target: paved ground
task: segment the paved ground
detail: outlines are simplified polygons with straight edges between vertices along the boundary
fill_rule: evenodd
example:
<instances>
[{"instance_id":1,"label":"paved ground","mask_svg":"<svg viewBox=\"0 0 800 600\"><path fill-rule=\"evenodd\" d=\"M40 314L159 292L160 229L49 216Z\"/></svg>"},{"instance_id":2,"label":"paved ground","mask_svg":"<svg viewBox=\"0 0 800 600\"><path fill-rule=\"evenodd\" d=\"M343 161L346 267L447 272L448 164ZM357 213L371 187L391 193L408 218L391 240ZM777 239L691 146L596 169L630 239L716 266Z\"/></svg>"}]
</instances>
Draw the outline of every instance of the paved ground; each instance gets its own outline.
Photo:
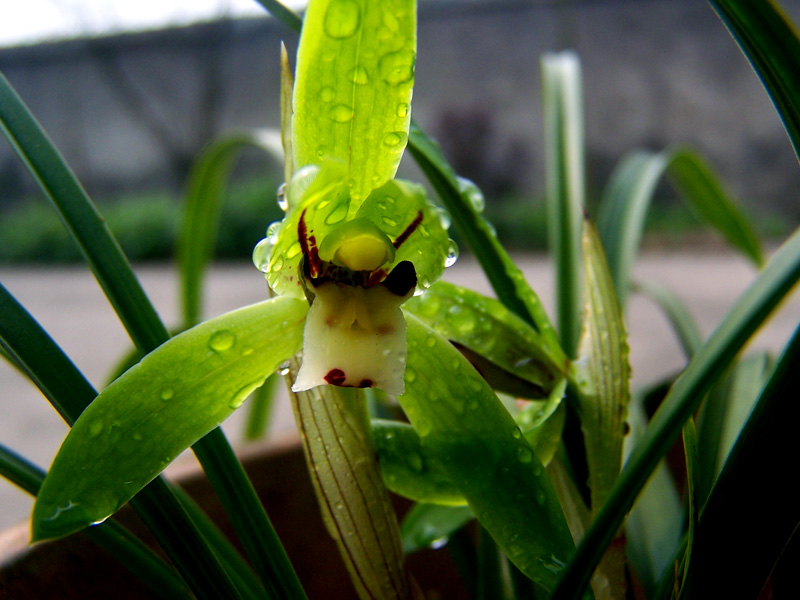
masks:
<instances>
[{"instance_id":1,"label":"paved ground","mask_svg":"<svg viewBox=\"0 0 800 600\"><path fill-rule=\"evenodd\" d=\"M92 277L83 268L65 267L41 269L0 269L0 281L17 297L51 334L95 386L101 387L109 370L130 345L128 338ZM638 264L636 273L639 278L661 282L676 290L687 303L706 335L711 332L722 315L755 275L754 269L742 260L727 254L712 252L694 255L670 253L646 256ZM66 432L66 427L37 390L6 364L0 362L0 442L43 466L48 465ZM683 361L674 338L661 314L645 298L633 297L629 309L629 324L635 385L655 380L682 366ZM258 301L265 297L265 283L252 266L245 265L215 267L209 278L207 316L213 316L234 308ZM147 267L138 271L144 286L167 324L177 324L177 283L171 268ZM777 349L788 337L800 318L800 296L796 292L752 345ZM0 529L15 523L27 516L31 506L30 498L0 478ZM551 306L552 280L549 266L544 259L526 257L520 260L528 278L547 306ZM446 273L449 280L488 293L488 285L473 262L462 259ZM287 432L293 429L291 411L285 398L279 406L272 432ZM240 444L241 416L235 415L224 427L233 441Z\"/></svg>"}]
</instances>

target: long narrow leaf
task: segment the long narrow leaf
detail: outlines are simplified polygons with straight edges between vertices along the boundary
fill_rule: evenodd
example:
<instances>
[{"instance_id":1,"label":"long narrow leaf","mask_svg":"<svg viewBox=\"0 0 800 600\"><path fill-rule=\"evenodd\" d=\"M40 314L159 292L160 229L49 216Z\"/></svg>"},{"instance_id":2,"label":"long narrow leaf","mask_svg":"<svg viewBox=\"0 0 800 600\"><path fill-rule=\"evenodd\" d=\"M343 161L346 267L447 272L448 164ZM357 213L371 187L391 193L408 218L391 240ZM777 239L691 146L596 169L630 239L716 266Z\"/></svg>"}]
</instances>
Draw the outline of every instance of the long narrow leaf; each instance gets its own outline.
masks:
<instances>
[{"instance_id":1,"label":"long narrow leaf","mask_svg":"<svg viewBox=\"0 0 800 600\"><path fill-rule=\"evenodd\" d=\"M800 40L796 30L785 14L773 0L754 1L750 0L709 0L710 4L722 19L761 80L783 123L796 154L800 159L800 79L796 76L800 69Z\"/></svg>"},{"instance_id":2,"label":"long narrow leaf","mask_svg":"<svg viewBox=\"0 0 800 600\"><path fill-rule=\"evenodd\" d=\"M710 594L721 597L756 597L784 547L800 522L800 494L793 477L787 477L785 461L781 458L796 455L798 411L796 392L800 383L800 329L796 329L728 458L708 500L702 510L694 539L691 568L686 597L706 597ZM736 577L725 576L732 572L738 573Z\"/></svg>"},{"instance_id":3,"label":"long narrow leaf","mask_svg":"<svg viewBox=\"0 0 800 600\"><path fill-rule=\"evenodd\" d=\"M177 249L177 255L182 291L184 328L189 328L199 322L202 312L201 300L203 279L216 242L225 189L232 170L240 154L247 149L257 149L268 155L272 154L272 147L254 133L233 135L222 139L214 143L204 151L193 167L189 177L184 205L184 214Z\"/></svg>"},{"instance_id":4,"label":"long narrow leaf","mask_svg":"<svg viewBox=\"0 0 800 600\"><path fill-rule=\"evenodd\" d=\"M562 575L552 598L578 598L594 567L653 470L679 433L687 418L696 409L704 394L730 363L741 348L793 286L800 277L800 231L797 231L776 253L756 279L739 298L708 341L676 382L652 421L640 445L630 457L606 503Z\"/></svg>"},{"instance_id":5,"label":"long narrow leaf","mask_svg":"<svg viewBox=\"0 0 800 600\"><path fill-rule=\"evenodd\" d=\"M498 298L507 308L532 325L549 344L558 345L557 335L539 299L525 280L522 273L503 248L492 229L469 199L469 195L463 190L456 175L444 157L439 146L412 121L409 137L409 150L452 216L453 222L468 244L481 266Z\"/></svg>"},{"instance_id":6,"label":"long narrow leaf","mask_svg":"<svg viewBox=\"0 0 800 600\"><path fill-rule=\"evenodd\" d=\"M122 564L161 597L166 600L179 599L189 600L194 597L189 593L180 577L137 538L113 520L85 532L100 546L119 559ZM45 472L4 446L0 443L0 475L30 494L36 496L45 477Z\"/></svg>"},{"instance_id":7,"label":"long narrow leaf","mask_svg":"<svg viewBox=\"0 0 800 600\"><path fill-rule=\"evenodd\" d=\"M704 160L696 153L687 148L676 148L657 153L638 151L627 155L615 170L604 192L598 216L598 227L608 258L617 293L622 303L626 303L633 264L645 226L647 213L658 184L666 174L688 207L710 227L720 233L730 245L760 267L763 262L762 250L753 226Z\"/></svg>"},{"instance_id":8,"label":"long narrow leaf","mask_svg":"<svg viewBox=\"0 0 800 600\"><path fill-rule=\"evenodd\" d=\"M575 53L567 51L557 54L545 54L541 60L543 105L545 129L546 178L549 246L553 258L556 277L556 298L558 327L561 343L568 356L575 356L580 332L581 297L580 278L582 212L585 206L585 175L582 89L580 63Z\"/></svg>"}]
</instances>

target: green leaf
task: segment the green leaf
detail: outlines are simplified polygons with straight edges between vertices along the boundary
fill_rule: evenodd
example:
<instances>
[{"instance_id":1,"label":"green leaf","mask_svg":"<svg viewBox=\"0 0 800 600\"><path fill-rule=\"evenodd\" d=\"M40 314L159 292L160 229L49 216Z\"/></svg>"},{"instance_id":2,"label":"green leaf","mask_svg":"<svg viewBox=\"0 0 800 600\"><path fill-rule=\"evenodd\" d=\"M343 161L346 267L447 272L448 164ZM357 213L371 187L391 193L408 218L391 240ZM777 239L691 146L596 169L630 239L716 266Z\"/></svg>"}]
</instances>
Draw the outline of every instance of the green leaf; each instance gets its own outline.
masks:
<instances>
[{"instance_id":1,"label":"green leaf","mask_svg":"<svg viewBox=\"0 0 800 600\"><path fill-rule=\"evenodd\" d=\"M756 597L800 521L800 497L794 476L788 476L785 458L797 455L797 414L796 391L800 382L800 329L796 329L738 438L700 514L692 550L692 562L685 597L692 598L718 594L722 597ZM729 576L734 571L737 577Z\"/></svg>"},{"instance_id":2,"label":"green leaf","mask_svg":"<svg viewBox=\"0 0 800 600\"><path fill-rule=\"evenodd\" d=\"M647 212L657 185L663 175L668 162L668 156L664 153L653 153L641 151L635 151L624 157L616 167L603 193L597 219L597 226L608 260L609 267L618 297L622 305L626 304L633 265L644 229Z\"/></svg>"},{"instance_id":3,"label":"green leaf","mask_svg":"<svg viewBox=\"0 0 800 600\"><path fill-rule=\"evenodd\" d=\"M371 191L393 177L407 142L416 52L416 2L409 0L319 0L310 3L305 15L297 62L293 104L295 112L292 125L292 143L295 169L327 159L342 160L346 165L348 185L353 202L351 216Z\"/></svg>"},{"instance_id":4,"label":"green leaf","mask_svg":"<svg viewBox=\"0 0 800 600\"><path fill-rule=\"evenodd\" d=\"M661 461L644 487L626 520L625 527L627 539L627 554L641 584L647 593L646 597L652 597L652 593L659 579L669 568L680 543L684 520L684 515L680 497L666 463ZM633 402L630 411L631 433L635 440L639 440L646 426L646 417L638 402Z\"/></svg>"},{"instance_id":5,"label":"green leaf","mask_svg":"<svg viewBox=\"0 0 800 600\"><path fill-rule=\"evenodd\" d=\"M745 343L800 278L800 230L786 241L753 282L736 301L721 323L672 388L653 419L641 443L632 454L610 494L607 502L596 518L561 577L553 595L553 599L578 598L589 575L618 528L637 495L658 463L682 429L684 423L695 410L709 388L725 370Z\"/></svg>"},{"instance_id":6,"label":"green leaf","mask_svg":"<svg viewBox=\"0 0 800 600\"><path fill-rule=\"evenodd\" d=\"M585 145L583 127L583 105L580 62L574 52L567 51L556 54L545 54L541 59L543 104L549 246L554 262L558 327L562 346L569 357L573 356L577 349L580 326L580 268L582 211L585 205Z\"/></svg>"},{"instance_id":7,"label":"green leaf","mask_svg":"<svg viewBox=\"0 0 800 600\"><path fill-rule=\"evenodd\" d=\"M421 439L421 444L444 465L476 516L511 560L529 577L546 588L552 586L563 563L572 550L572 540L551 484L541 464L514 421L481 377L458 351L444 338L411 315L407 315L408 337L408 364L405 375L405 392L398 400Z\"/></svg>"},{"instance_id":8,"label":"green leaf","mask_svg":"<svg viewBox=\"0 0 800 600\"><path fill-rule=\"evenodd\" d=\"M5 78L0 73L0 129L58 213L83 253L86 260L136 345L145 353L167 339L167 332L141 287L120 247L76 178L36 120Z\"/></svg>"},{"instance_id":9,"label":"green leaf","mask_svg":"<svg viewBox=\"0 0 800 600\"><path fill-rule=\"evenodd\" d=\"M480 264L499 300L510 310L532 325L549 344L558 345L557 335L540 301L525 279L522 273L501 245L493 230L481 215L473 200L474 188L463 185L445 159L439 146L422 131L419 126L412 122L409 140L409 150L433 186L442 202L451 214L454 223Z\"/></svg>"},{"instance_id":10,"label":"green leaf","mask_svg":"<svg viewBox=\"0 0 800 600\"><path fill-rule=\"evenodd\" d=\"M60 537L108 517L152 479L182 451L229 416L241 403L280 363L299 349L307 304L291 299L274 299L226 314L206 322L168 341L104 390L81 415L59 451L34 508L33 527L35 540Z\"/></svg>"},{"instance_id":11,"label":"green leaf","mask_svg":"<svg viewBox=\"0 0 800 600\"><path fill-rule=\"evenodd\" d=\"M616 296L599 237L592 224L586 220L583 237L584 295L586 299L578 358L573 364L576 374L579 411L586 446L593 515L603 505L621 469L623 441L626 434L631 374L627 336L620 305Z\"/></svg>"},{"instance_id":12,"label":"green leaf","mask_svg":"<svg viewBox=\"0 0 800 600\"><path fill-rule=\"evenodd\" d=\"M447 506L420 503L412 507L403 519L401 526L401 533L403 544L403 550L407 554L430 547L438 548L446 544L450 536L474 518L472 512L468 506Z\"/></svg>"},{"instance_id":13,"label":"green leaf","mask_svg":"<svg viewBox=\"0 0 800 600\"><path fill-rule=\"evenodd\" d=\"M668 171L671 180L689 206L710 226L722 234L731 246L737 249L759 267L763 265L764 260L761 247L751 221L733 201L707 163L698 154L687 149L678 149L670 153L669 167Z\"/></svg>"},{"instance_id":14,"label":"green leaf","mask_svg":"<svg viewBox=\"0 0 800 600\"><path fill-rule=\"evenodd\" d=\"M207 148L196 161L189 176L184 204L184 214L177 249L178 265L181 278L184 328L191 327L199 321L202 311L202 287L205 271L212 257L219 227L219 221L229 177L241 153L248 149L257 149L271 157L272 149L254 134L238 134L220 139Z\"/></svg>"},{"instance_id":15,"label":"green leaf","mask_svg":"<svg viewBox=\"0 0 800 600\"><path fill-rule=\"evenodd\" d=\"M336 542L360 598L408 598L409 592L397 520L373 452L363 390L323 385L289 395L304 448L307 462L324 521L329 532ZM296 360L292 360L289 380L293 383L299 368Z\"/></svg>"},{"instance_id":16,"label":"green leaf","mask_svg":"<svg viewBox=\"0 0 800 600\"><path fill-rule=\"evenodd\" d=\"M750 0L708 0L737 42L765 87L784 125L796 154L800 159L800 81L796 75L800 70L800 39L795 28L781 8L772 0L757 2Z\"/></svg>"},{"instance_id":17,"label":"green leaf","mask_svg":"<svg viewBox=\"0 0 800 600\"><path fill-rule=\"evenodd\" d=\"M501 369L504 374L519 378L534 385L530 391L537 394L531 397L546 398L566 374L569 362L559 346L552 344L521 318L510 311L500 302L459 286L439 281L421 295L413 297L403 307L442 335L487 360Z\"/></svg>"},{"instance_id":18,"label":"green leaf","mask_svg":"<svg viewBox=\"0 0 800 600\"><path fill-rule=\"evenodd\" d=\"M615 170L603 195L598 216L598 227L608 258L609 266L621 304L626 304L632 268L645 226L647 213L658 184L666 173L683 200L710 227L716 230L736 249L759 266L763 263L761 247L751 223L705 161L696 153L687 148L676 148L657 153L641 151L632 152L622 160Z\"/></svg>"},{"instance_id":19,"label":"green leaf","mask_svg":"<svg viewBox=\"0 0 800 600\"><path fill-rule=\"evenodd\" d=\"M657 303L672 327L679 341L685 357L688 361L702 346L703 340L698 326L691 315L685 303L669 288L658 283L637 281L634 285L634 290L643 294Z\"/></svg>"},{"instance_id":20,"label":"green leaf","mask_svg":"<svg viewBox=\"0 0 800 600\"><path fill-rule=\"evenodd\" d=\"M444 466L422 444L419 436L414 428L407 424L395 421L373 419L371 423L372 427L372 435L383 479L388 489L395 493L418 502L446 505L464 505L466 502L458 487L454 483Z\"/></svg>"}]
</instances>

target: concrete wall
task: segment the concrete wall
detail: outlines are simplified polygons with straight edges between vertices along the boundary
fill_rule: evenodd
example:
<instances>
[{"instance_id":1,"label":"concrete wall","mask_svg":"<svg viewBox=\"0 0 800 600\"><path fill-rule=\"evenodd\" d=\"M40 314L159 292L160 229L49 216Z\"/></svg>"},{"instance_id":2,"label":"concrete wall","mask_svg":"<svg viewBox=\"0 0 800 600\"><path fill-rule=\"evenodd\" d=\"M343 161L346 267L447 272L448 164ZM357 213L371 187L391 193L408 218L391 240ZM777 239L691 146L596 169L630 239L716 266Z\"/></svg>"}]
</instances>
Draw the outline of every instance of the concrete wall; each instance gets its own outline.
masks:
<instances>
[{"instance_id":1,"label":"concrete wall","mask_svg":"<svg viewBox=\"0 0 800 600\"><path fill-rule=\"evenodd\" d=\"M539 56L544 52L573 47L583 59L591 190L599 189L614 162L626 151L639 147L655 149L688 142L706 155L742 200L757 210L769 205L796 219L800 214L797 198L800 170L776 114L755 75L708 4L694 0L494 1L422 0L413 116L431 133L439 137L455 165L494 194L521 190L538 194L543 192ZM239 128L278 126L278 47L284 38L292 55L297 38L280 24L264 19L216 23L173 30L1 50L0 68L36 114L92 194L167 185L177 187L190 160L203 145L221 133ZM0 144L0 205L31 189L7 146ZM797 19L800 15L800 0L784 0L782 4Z\"/></svg>"}]
</instances>

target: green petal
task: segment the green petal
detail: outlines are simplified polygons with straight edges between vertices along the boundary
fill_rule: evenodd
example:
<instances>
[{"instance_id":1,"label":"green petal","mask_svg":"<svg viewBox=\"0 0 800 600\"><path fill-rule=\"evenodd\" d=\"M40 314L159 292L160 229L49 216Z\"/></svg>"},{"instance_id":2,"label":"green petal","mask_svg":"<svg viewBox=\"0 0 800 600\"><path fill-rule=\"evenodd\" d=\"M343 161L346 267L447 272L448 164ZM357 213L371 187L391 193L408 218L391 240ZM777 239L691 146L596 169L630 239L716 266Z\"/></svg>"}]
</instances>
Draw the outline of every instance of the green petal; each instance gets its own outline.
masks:
<instances>
[{"instance_id":1,"label":"green petal","mask_svg":"<svg viewBox=\"0 0 800 600\"><path fill-rule=\"evenodd\" d=\"M300 348L307 303L287 298L276 298L217 317L176 336L152 352L108 387L93 401L76 422L59 451L37 499L33 515L33 539L38 540L64 536L110 516L158 474L180 453L228 417L267 376Z\"/></svg>"},{"instance_id":2,"label":"green petal","mask_svg":"<svg viewBox=\"0 0 800 600\"><path fill-rule=\"evenodd\" d=\"M350 191L356 204L363 202L370 192L393 177L407 142L416 50L416 2L412 0L319 0L310 3L305 16L298 54L293 104L295 112L292 124L292 142L295 168L321 163L326 157L346 162Z\"/></svg>"}]
</instances>

